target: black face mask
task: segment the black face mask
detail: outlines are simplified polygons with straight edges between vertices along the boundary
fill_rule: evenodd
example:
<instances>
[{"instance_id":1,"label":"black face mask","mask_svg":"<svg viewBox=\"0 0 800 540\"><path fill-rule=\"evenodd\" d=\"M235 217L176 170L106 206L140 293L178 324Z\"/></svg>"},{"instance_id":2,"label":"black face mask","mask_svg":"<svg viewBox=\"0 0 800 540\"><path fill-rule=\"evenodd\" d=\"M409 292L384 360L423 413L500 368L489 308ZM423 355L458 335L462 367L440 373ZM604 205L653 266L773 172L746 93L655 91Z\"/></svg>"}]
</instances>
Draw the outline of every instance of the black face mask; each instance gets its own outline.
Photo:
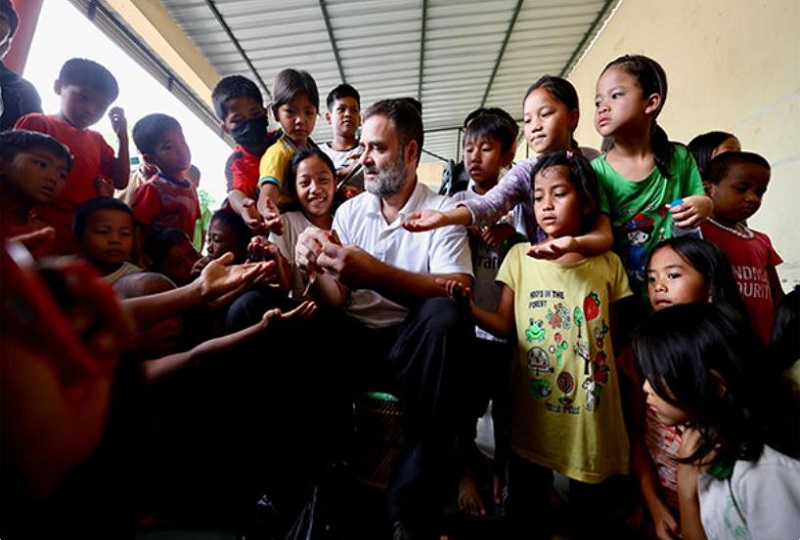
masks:
<instances>
[{"instance_id":1,"label":"black face mask","mask_svg":"<svg viewBox=\"0 0 800 540\"><path fill-rule=\"evenodd\" d=\"M265 144L268 124L268 119L265 115L248 119L230 132L231 135L237 144L244 146L246 148L253 148L261 146Z\"/></svg>"}]
</instances>

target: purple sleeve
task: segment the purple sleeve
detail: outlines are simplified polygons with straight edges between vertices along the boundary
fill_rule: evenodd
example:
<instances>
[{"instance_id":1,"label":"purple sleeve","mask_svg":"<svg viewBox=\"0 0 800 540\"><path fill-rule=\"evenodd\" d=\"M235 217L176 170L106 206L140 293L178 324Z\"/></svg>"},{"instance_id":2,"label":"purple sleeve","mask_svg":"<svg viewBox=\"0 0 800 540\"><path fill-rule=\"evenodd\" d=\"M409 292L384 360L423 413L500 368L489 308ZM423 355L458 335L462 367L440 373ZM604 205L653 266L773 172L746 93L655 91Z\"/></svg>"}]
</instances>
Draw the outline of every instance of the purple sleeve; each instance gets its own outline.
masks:
<instances>
[{"instance_id":1,"label":"purple sleeve","mask_svg":"<svg viewBox=\"0 0 800 540\"><path fill-rule=\"evenodd\" d=\"M501 178L497 185L492 188L481 197L470 198L459 203L468 209L472 215L472 225L492 225L515 206L520 203L526 204L530 202L532 197L531 172L535 163L535 157L521 162L517 164Z\"/></svg>"}]
</instances>

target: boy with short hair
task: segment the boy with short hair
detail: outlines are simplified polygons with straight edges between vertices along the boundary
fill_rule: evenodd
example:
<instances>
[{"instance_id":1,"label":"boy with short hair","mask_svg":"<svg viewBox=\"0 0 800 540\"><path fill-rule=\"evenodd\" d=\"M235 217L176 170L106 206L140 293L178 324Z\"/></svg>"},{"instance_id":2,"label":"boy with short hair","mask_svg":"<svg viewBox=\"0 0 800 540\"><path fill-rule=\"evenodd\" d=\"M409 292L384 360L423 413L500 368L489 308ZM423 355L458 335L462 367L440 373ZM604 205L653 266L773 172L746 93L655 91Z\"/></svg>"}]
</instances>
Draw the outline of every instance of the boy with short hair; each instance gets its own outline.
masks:
<instances>
[{"instance_id":1,"label":"boy with short hair","mask_svg":"<svg viewBox=\"0 0 800 540\"><path fill-rule=\"evenodd\" d=\"M88 59L74 58L64 63L55 84L55 93L61 97L59 114L53 115L33 113L24 116L17 121L15 128L37 131L51 135L70 149L74 160L63 191L53 203L40 205L35 211L38 218L54 227L56 236L55 250L61 254L77 253L77 245L72 235L71 224L74 211L79 204L101 195L111 195L114 188L121 189L126 188L130 174L127 123L123 109L115 106L109 112L112 128L120 141L116 157L113 148L106 143L101 134L88 128L98 122L116 99L119 92L116 79L105 67Z\"/></svg>"},{"instance_id":2,"label":"boy with short hair","mask_svg":"<svg viewBox=\"0 0 800 540\"><path fill-rule=\"evenodd\" d=\"M112 197L98 197L81 204L75 211L73 223L73 233L79 244L81 253L86 260L100 272L104 281L112 284L123 276L142 271L139 267L130 262L134 245L134 225L132 212L128 205Z\"/></svg>"},{"instance_id":3,"label":"boy with short hair","mask_svg":"<svg viewBox=\"0 0 800 540\"><path fill-rule=\"evenodd\" d=\"M179 286L187 285L198 276L205 264L211 258L204 258L195 248L188 236L184 231L175 228L158 231L151 235L143 248L149 263L149 269L165 275Z\"/></svg>"},{"instance_id":4,"label":"boy with short hair","mask_svg":"<svg viewBox=\"0 0 800 540\"><path fill-rule=\"evenodd\" d=\"M135 123L132 134L135 143L145 162L158 166L159 172L137 190L132 207L134 218L142 233L140 241L143 245L151 232L172 228L183 230L192 241L194 234L196 220L202 217L197 192L193 183L185 177L191 165L191 153L185 140L180 123L174 118L165 114L155 113L146 116Z\"/></svg>"},{"instance_id":5,"label":"boy with short hair","mask_svg":"<svg viewBox=\"0 0 800 540\"><path fill-rule=\"evenodd\" d=\"M13 130L0 133L0 214L0 222L4 235L11 236L35 231L48 225L31 217L31 211L38 205L52 203L59 195L64 187L65 181L72 166L72 158L68 149L54 138L46 134L25 130Z\"/></svg>"},{"instance_id":6,"label":"boy with short hair","mask_svg":"<svg viewBox=\"0 0 800 540\"><path fill-rule=\"evenodd\" d=\"M259 165L261 158L268 148L277 138L279 131L268 131L268 113L264 106L262 94L254 82L240 74L224 77L215 85L212 95L214 110L221 122L220 127L224 132L230 134L237 144L227 161L225 167L225 176L227 180L227 205L242 217L253 231L262 227L263 219L256 207L258 196Z\"/></svg>"},{"instance_id":7,"label":"boy with short hair","mask_svg":"<svg viewBox=\"0 0 800 540\"><path fill-rule=\"evenodd\" d=\"M465 427L459 435L458 450L461 455L462 476L459 484L458 505L464 511L473 515L484 515L488 511L479 490L483 460L475 443L476 420L484 414L490 401L494 430L495 457L492 469L493 499L496 506L500 504L506 455L505 448L507 403L504 397L509 394L506 385L513 347L507 340L493 335L475 326L475 356L479 361L471 387L471 411L474 415L471 424ZM513 160L519 127L505 110L497 108L484 108L472 111L465 121L465 133L463 143L463 156L464 170L470 175L466 190L455 192L451 197L455 202L481 197L498 183L503 171ZM474 274L473 299L477 305L492 311L497 310L501 288L495 280L501 263L512 245L525 239L514 227L515 213L522 231L521 210L515 209L490 227L475 227L468 229Z\"/></svg>"},{"instance_id":8,"label":"boy with short hair","mask_svg":"<svg viewBox=\"0 0 800 540\"><path fill-rule=\"evenodd\" d=\"M333 140L324 143L319 146L322 151L330 157L336 167L337 179L337 199L342 200L350 198L363 191L363 170L359 161L360 151L358 135L358 130L361 124L360 105L360 94L355 88L348 84L341 84L331 90L327 97L327 110L325 117L333 131Z\"/></svg>"},{"instance_id":9,"label":"boy with short hair","mask_svg":"<svg viewBox=\"0 0 800 540\"><path fill-rule=\"evenodd\" d=\"M704 186L713 203L712 215L700 227L703 239L717 245L729 259L743 299L750 315L750 322L765 344L769 346L775 309L783 297L784 293L775 267L783 262L773 247L770 238L765 234L748 228L745 221L758 211L770 179L771 169L767 160L758 154L747 152L725 152L712 160Z\"/></svg>"}]
</instances>

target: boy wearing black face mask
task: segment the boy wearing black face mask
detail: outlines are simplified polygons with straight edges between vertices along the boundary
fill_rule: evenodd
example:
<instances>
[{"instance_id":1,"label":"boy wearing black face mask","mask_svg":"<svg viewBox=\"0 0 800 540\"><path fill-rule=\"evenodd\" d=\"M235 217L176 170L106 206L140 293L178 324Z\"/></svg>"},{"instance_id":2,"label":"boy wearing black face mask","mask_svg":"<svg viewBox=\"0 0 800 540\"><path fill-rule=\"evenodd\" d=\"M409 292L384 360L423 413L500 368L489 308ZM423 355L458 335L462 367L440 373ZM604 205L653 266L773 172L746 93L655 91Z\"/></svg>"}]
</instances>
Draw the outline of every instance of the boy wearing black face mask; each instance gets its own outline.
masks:
<instances>
[{"instance_id":1,"label":"boy wearing black face mask","mask_svg":"<svg viewBox=\"0 0 800 540\"><path fill-rule=\"evenodd\" d=\"M212 93L212 99L215 111L221 122L220 126L223 131L231 135L237 144L225 165L225 174L227 181L227 206L237 213L241 215L248 227L255 232L263 231L264 226L263 218L255 207L258 196L259 164L262 156L270 145L276 141L280 130L268 131L268 111L264 108L262 94L254 82L247 78L239 75L230 75L219 80Z\"/></svg>"}]
</instances>

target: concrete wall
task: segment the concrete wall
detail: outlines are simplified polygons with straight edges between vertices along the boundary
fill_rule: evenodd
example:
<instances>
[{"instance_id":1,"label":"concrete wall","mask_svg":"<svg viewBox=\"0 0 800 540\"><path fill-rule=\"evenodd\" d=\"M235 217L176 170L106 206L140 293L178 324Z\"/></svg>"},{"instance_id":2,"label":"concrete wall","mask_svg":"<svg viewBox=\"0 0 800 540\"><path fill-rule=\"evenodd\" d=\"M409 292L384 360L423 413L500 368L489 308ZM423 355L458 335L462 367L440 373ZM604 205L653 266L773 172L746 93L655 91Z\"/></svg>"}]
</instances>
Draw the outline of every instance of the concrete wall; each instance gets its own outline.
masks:
<instances>
[{"instance_id":1,"label":"concrete wall","mask_svg":"<svg viewBox=\"0 0 800 540\"><path fill-rule=\"evenodd\" d=\"M576 136L580 144L599 148L600 138L593 126L593 98L596 81L604 66L613 59L626 53L645 54L660 62L668 75L669 90L666 104L658 120L672 139L686 143L698 134L716 129L736 133L744 149L762 154L773 165L772 178L761 209L749 222L752 227L768 234L785 263L777 268L786 291L800 280L800 106L800 0L675 0L668 2L656 0L622 0L606 26L569 76L579 93L582 116Z\"/></svg>"}]
</instances>

